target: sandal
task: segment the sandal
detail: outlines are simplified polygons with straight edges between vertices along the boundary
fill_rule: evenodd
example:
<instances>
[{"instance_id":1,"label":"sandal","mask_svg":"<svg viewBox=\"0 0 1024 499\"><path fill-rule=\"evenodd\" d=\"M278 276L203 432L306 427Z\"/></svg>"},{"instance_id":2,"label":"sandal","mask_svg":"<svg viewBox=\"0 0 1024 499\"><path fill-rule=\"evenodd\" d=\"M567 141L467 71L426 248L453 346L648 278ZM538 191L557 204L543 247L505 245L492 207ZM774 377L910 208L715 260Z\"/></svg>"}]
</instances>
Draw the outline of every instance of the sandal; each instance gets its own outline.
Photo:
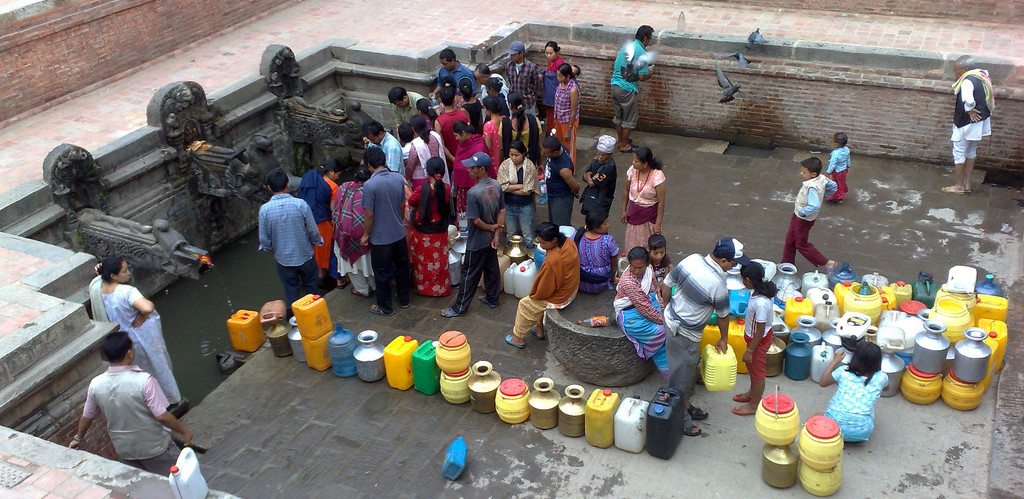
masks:
<instances>
[{"instance_id":1,"label":"sandal","mask_svg":"<svg viewBox=\"0 0 1024 499\"><path fill-rule=\"evenodd\" d=\"M537 334L537 329L535 328L531 328L530 330L530 334L534 337L541 341L545 341L547 340L546 333L543 337Z\"/></svg>"},{"instance_id":2,"label":"sandal","mask_svg":"<svg viewBox=\"0 0 1024 499\"><path fill-rule=\"evenodd\" d=\"M336 281L336 289L344 289L349 286L351 282L349 278L343 278Z\"/></svg>"},{"instance_id":3,"label":"sandal","mask_svg":"<svg viewBox=\"0 0 1024 499\"><path fill-rule=\"evenodd\" d=\"M941 189L941 192L945 193L961 195L965 195L966 191L955 186L948 186Z\"/></svg>"},{"instance_id":4,"label":"sandal","mask_svg":"<svg viewBox=\"0 0 1024 499\"><path fill-rule=\"evenodd\" d=\"M684 428L682 432L684 436L695 437L702 435L702 431L699 426L694 425L688 428Z\"/></svg>"},{"instance_id":5,"label":"sandal","mask_svg":"<svg viewBox=\"0 0 1024 499\"><path fill-rule=\"evenodd\" d=\"M708 418L709 414L701 409L691 405L687 410L688 413L693 420L698 421L704 420Z\"/></svg>"},{"instance_id":6,"label":"sandal","mask_svg":"<svg viewBox=\"0 0 1024 499\"><path fill-rule=\"evenodd\" d=\"M354 287L350 292L354 295L366 298L373 296L373 292L372 291L368 292L365 294L359 292L358 293ZM339 289L343 289L345 288L341 288Z\"/></svg>"},{"instance_id":7,"label":"sandal","mask_svg":"<svg viewBox=\"0 0 1024 499\"><path fill-rule=\"evenodd\" d=\"M375 315L384 316L391 316L395 314L394 310L389 311L385 311L375 304L370 306L370 312Z\"/></svg>"},{"instance_id":8,"label":"sandal","mask_svg":"<svg viewBox=\"0 0 1024 499\"><path fill-rule=\"evenodd\" d=\"M732 407L731 412L736 415L743 416L755 415L756 411L751 411L745 406L737 406L733 408Z\"/></svg>"},{"instance_id":9,"label":"sandal","mask_svg":"<svg viewBox=\"0 0 1024 499\"><path fill-rule=\"evenodd\" d=\"M514 336L510 334L505 336L505 342L509 345L518 349L524 349L526 346L525 342L521 344L513 343L512 341L513 337Z\"/></svg>"},{"instance_id":10,"label":"sandal","mask_svg":"<svg viewBox=\"0 0 1024 499\"><path fill-rule=\"evenodd\" d=\"M750 402L751 398L749 394L743 393L745 394L737 394L732 397L732 400L739 403L746 403Z\"/></svg>"}]
</instances>

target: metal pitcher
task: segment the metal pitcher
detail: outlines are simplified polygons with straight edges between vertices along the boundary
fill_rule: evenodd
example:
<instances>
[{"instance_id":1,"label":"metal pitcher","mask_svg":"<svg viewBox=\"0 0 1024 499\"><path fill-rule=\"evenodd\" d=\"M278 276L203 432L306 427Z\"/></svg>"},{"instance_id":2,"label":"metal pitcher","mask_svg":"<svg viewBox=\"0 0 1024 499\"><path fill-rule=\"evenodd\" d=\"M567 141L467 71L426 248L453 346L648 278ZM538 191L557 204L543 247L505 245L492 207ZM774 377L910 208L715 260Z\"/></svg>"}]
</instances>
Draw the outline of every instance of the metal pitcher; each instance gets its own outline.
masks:
<instances>
[{"instance_id":1,"label":"metal pitcher","mask_svg":"<svg viewBox=\"0 0 1024 499\"><path fill-rule=\"evenodd\" d=\"M911 363L917 370L927 374L942 373L950 343L944 335L946 327L942 322L926 320L924 333L917 335L915 342L916 344Z\"/></svg>"},{"instance_id":2,"label":"metal pitcher","mask_svg":"<svg viewBox=\"0 0 1024 499\"><path fill-rule=\"evenodd\" d=\"M882 365L882 370L888 377L888 384L881 393L881 397L891 397L899 393L903 375L905 368L905 363L901 358L895 355L894 351L887 348L883 350Z\"/></svg>"},{"instance_id":3,"label":"metal pitcher","mask_svg":"<svg viewBox=\"0 0 1024 499\"><path fill-rule=\"evenodd\" d=\"M762 450L762 480L769 485L776 488L788 488L794 486L797 480L798 464L798 455L791 450L789 446L776 446L765 444Z\"/></svg>"},{"instance_id":4,"label":"metal pitcher","mask_svg":"<svg viewBox=\"0 0 1024 499\"><path fill-rule=\"evenodd\" d=\"M964 339L956 343L954 363L952 372L957 379L966 383L976 383L981 381L985 378L989 359L992 353L991 347L983 342L988 333L982 328L972 327L964 331Z\"/></svg>"},{"instance_id":5,"label":"metal pitcher","mask_svg":"<svg viewBox=\"0 0 1024 499\"><path fill-rule=\"evenodd\" d=\"M353 353L356 363L357 376L362 380L368 382L374 382L382 379L385 375L385 368L383 360L384 352L382 346L377 343L378 337L378 332L371 330L366 330L358 334L357 339L359 344L355 349Z\"/></svg>"}]
</instances>

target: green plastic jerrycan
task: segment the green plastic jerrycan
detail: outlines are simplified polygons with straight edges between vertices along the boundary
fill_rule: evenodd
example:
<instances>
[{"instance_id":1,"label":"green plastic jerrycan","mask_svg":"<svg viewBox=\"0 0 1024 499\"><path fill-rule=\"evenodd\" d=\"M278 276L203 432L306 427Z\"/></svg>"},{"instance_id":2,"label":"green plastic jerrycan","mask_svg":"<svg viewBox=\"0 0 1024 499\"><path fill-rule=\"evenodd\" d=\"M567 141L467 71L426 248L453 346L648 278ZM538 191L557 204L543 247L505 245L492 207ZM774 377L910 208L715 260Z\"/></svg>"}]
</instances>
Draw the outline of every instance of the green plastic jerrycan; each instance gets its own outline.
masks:
<instances>
[{"instance_id":1,"label":"green plastic jerrycan","mask_svg":"<svg viewBox=\"0 0 1024 499\"><path fill-rule=\"evenodd\" d=\"M918 279L912 284L913 300L918 301L924 304L929 308L933 308L938 287L934 282L931 274L924 272L919 272Z\"/></svg>"},{"instance_id":2,"label":"green plastic jerrycan","mask_svg":"<svg viewBox=\"0 0 1024 499\"><path fill-rule=\"evenodd\" d=\"M413 352L412 359L413 383L414 389L426 395L434 395L440 390L440 370L436 364L435 355L435 347L433 341L425 341Z\"/></svg>"}]
</instances>

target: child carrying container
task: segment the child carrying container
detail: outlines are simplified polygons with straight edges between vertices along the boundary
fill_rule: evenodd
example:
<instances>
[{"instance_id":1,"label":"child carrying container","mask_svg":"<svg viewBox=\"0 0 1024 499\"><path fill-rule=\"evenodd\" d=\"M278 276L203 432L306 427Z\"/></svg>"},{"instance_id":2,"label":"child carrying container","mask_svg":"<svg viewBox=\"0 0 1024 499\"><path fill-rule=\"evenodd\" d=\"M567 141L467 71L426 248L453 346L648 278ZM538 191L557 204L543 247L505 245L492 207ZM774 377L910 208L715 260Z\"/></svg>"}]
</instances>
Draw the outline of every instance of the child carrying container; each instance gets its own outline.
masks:
<instances>
[{"instance_id":1,"label":"child carrying container","mask_svg":"<svg viewBox=\"0 0 1024 499\"><path fill-rule=\"evenodd\" d=\"M776 284L766 281L763 266L756 261L741 267L741 275L744 286L753 291L747 305L744 328L744 337L747 347L743 357L750 379L750 387L747 392L734 395L733 400L744 404L731 409L734 414L743 416L755 414L765 388L766 366L766 354L774 339L771 325L773 318L773 310L772 301L777 292Z\"/></svg>"},{"instance_id":2,"label":"child carrying container","mask_svg":"<svg viewBox=\"0 0 1024 499\"><path fill-rule=\"evenodd\" d=\"M837 189L835 182L821 175L822 165L821 161L815 157L811 157L800 162L800 175L803 181L795 202L794 210L785 239L781 263L795 263L795 255L797 251L815 266L819 267L824 265L826 273L830 273L836 265L835 261L827 258L808 241L809 233L819 213L823 199L835 193Z\"/></svg>"},{"instance_id":3,"label":"child carrying container","mask_svg":"<svg viewBox=\"0 0 1024 499\"><path fill-rule=\"evenodd\" d=\"M837 187L836 193L828 197L828 201L832 203L838 203L843 201L848 191L847 186L847 175L851 163L849 146L847 147L848 138L845 133L839 132L834 135L833 141L835 148L832 150L828 166L825 172L826 176L835 182Z\"/></svg>"}]
</instances>

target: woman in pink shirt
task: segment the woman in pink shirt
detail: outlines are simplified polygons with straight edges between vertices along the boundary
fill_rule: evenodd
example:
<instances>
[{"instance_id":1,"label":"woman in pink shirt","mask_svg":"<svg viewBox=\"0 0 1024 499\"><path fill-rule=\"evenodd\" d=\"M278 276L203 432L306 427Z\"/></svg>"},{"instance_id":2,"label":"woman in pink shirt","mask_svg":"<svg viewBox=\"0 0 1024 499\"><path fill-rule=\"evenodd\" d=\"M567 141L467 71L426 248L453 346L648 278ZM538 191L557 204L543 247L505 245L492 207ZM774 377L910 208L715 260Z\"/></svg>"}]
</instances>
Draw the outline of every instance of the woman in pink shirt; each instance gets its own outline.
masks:
<instances>
[{"instance_id":1,"label":"woman in pink shirt","mask_svg":"<svg viewBox=\"0 0 1024 499\"><path fill-rule=\"evenodd\" d=\"M477 153L487 153L487 148L482 135L475 133L474 127L466 121L458 121L453 126L453 131L458 142L452 165L452 182L456 207L456 220L459 221L465 213L467 208L467 191L477 183L469 174L468 167L462 163ZM487 174L493 178L497 175L491 167Z\"/></svg>"},{"instance_id":2,"label":"woman in pink shirt","mask_svg":"<svg viewBox=\"0 0 1024 499\"><path fill-rule=\"evenodd\" d=\"M492 167L496 172L500 166L502 150L502 142L500 132L500 125L503 117L500 113L500 97L488 96L483 99L483 106L488 119L484 122L482 130L484 139L488 152L492 159Z\"/></svg>"},{"instance_id":3,"label":"woman in pink shirt","mask_svg":"<svg viewBox=\"0 0 1024 499\"><path fill-rule=\"evenodd\" d=\"M631 248L638 246L645 247L651 235L661 233L665 202L665 185L666 177L662 170L662 163L655 158L651 150L646 147L639 147L634 150L632 164L627 171L626 193L623 197L623 205L620 215L621 221L626 224L625 241L624 247Z\"/></svg>"}]
</instances>

